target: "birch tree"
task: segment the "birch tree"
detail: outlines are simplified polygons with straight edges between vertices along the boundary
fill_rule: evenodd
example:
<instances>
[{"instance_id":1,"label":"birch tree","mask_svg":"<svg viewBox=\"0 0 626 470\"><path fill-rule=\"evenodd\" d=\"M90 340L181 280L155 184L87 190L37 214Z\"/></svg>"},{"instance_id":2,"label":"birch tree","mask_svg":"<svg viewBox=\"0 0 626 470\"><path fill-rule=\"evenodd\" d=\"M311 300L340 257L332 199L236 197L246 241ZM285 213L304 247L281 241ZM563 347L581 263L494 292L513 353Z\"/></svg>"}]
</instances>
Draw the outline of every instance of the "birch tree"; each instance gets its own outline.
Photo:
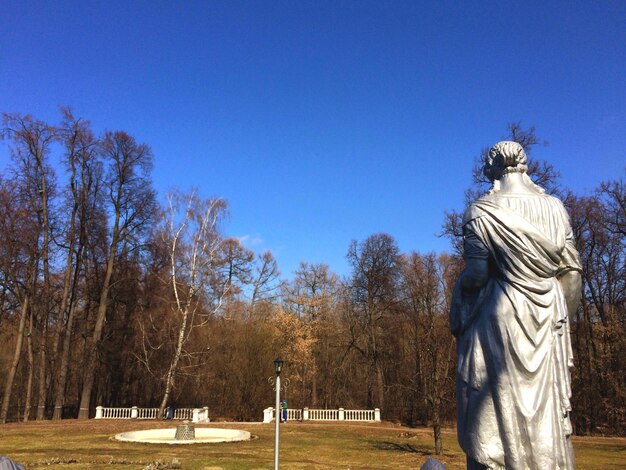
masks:
<instances>
[{"instance_id":1,"label":"birch tree","mask_svg":"<svg viewBox=\"0 0 626 470\"><path fill-rule=\"evenodd\" d=\"M231 285L232 278L228 276L228 266L223 262L223 240L218 229L218 225L226 210L226 202L218 198L201 199L195 190L188 194L175 191L168 195L162 223L158 230L161 241L167 249L169 258L167 282L170 290L169 310L164 313L170 317L164 320L155 318L150 311L142 323L143 350L140 359L150 373L157 374L160 361L166 364L162 372L163 390L158 416L163 416L165 408L170 401L177 376L201 364L197 359L207 356L203 353L207 346L194 344L189 340L195 329L206 325L208 320L220 310ZM170 325L164 336L155 326L158 322Z\"/></svg>"}]
</instances>

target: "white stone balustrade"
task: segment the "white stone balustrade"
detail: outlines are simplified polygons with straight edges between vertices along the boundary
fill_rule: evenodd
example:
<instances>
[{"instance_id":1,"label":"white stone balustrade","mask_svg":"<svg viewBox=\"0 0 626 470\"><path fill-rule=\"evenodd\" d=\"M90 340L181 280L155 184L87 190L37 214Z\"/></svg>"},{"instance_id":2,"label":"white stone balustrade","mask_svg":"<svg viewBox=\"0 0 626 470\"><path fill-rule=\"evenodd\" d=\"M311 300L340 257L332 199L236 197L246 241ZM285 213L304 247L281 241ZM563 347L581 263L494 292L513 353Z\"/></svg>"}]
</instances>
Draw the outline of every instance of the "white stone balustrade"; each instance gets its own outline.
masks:
<instances>
[{"instance_id":1,"label":"white stone balustrade","mask_svg":"<svg viewBox=\"0 0 626 470\"><path fill-rule=\"evenodd\" d=\"M309 409L309 414L310 420L326 421L337 421L340 419L339 410L337 409Z\"/></svg>"},{"instance_id":2,"label":"white stone balustrade","mask_svg":"<svg viewBox=\"0 0 626 470\"><path fill-rule=\"evenodd\" d=\"M287 411L287 415L288 421L290 420L294 420L298 421L302 420L302 410L300 409L288 409Z\"/></svg>"},{"instance_id":3,"label":"white stone balustrade","mask_svg":"<svg viewBox=\"0 0 626 470\"><path fill-rule=\"evenodd\" d=\"M97 406L95 419L157 419L158 415L158 408L140 408L136 406L130 407L109 407ZM173 419L178 420L190 420L195 423L200 422L209 422L209 407L202 408L178 408L174 410Z\"/></svg>"},{"instance_id":4,"label":"white stone balustrade","mask_svg":"<svg viewBox=\"0 0 626 470\"><path fill-rule=\"evenodd\" d=\"M158 415L158 408L140 408L134 407L132 408L137 408L137 418L140 419L156 419Z\"/></svg>"},{"instance_id":5,"label":"white stone balustrade","mask_svg":"<svg viewBox=\"0 0 626 470\"><path fill-rule=\"evenodd\" d=\"M193 411L198 409L182 408L180 409L175 409L173 413L173 419L191 420L193 416Z\"/></svg>"},{"instance_id":6,"label":"white stone balustrade","mask_svg":"<svg viewBox=\"0 0 626 470\"><path fill-rule=\"evenodd\" d=\"M306 407L302 409L288 409L288 420L317 421L335 421L368 422L381 422L380 410L379 408L372 410L347 410L342 408L336 409L313 409ZM264 408L263 421L265 423L272 422L275 418L274 409L273 407Z\"/></svg>"}]
</instances>

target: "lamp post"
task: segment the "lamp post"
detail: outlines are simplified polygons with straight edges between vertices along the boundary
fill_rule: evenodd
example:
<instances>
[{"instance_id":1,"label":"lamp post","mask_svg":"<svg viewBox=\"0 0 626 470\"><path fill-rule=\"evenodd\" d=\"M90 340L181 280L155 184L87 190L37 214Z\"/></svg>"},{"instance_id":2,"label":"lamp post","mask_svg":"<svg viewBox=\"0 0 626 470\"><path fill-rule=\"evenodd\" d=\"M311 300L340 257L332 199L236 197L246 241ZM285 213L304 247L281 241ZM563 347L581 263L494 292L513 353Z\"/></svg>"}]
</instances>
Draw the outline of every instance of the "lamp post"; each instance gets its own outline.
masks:
<instances>
[{"instance_id":1,"label":"lamp post","mask_svg":"<svg viewBox=\"0 0 626 470\"><path fill-rule=\"evenodd\" d=\"M274 469L277 470L279 469L279 435L280 413L280 376L284 360L279 356L274 361L276 377L275 382L276 387L275 410L275 442L274 465Z\"/></svg>"}]
</instances>

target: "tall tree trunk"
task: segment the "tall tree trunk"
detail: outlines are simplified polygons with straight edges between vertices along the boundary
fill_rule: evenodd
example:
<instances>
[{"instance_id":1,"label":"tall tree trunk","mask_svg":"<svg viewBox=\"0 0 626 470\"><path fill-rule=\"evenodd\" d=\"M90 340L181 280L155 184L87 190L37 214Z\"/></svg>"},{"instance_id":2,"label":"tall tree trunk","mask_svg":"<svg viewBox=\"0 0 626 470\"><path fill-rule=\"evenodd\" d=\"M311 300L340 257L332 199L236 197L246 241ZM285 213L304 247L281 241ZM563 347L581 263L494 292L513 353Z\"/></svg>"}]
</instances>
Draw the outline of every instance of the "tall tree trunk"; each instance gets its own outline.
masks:
<instances>
[{"instance_id":1,"label":"tall tree trunk","mask_svg":"<svg viewBox=\"0 0 626 470\"><path fill-rule=\"evenodd\" d=\"M20 316L20 320L13 359L6 379L3 398L2 406L0 410L0 424L6 423L12 389L21 354L25 328L28 309L29 307L29 296L26 294L23 301Z\"/></svg>"},{"instance_id":2,"label":"tall tree trunk","mask_svg":"<svg viewBox=\"0 0 626 470\"><path fill-rule=\"evenodd\" d=\"M74 268L73 270L74 230L75 210L72 214L70 225L70 233L69 237L70 241L67 255L62 296L58 312L58 319L56 327L54 331L52 343L51 370L56 373L59 380L56 385L55 404L53 414L53 419L61 419L60 412L57 406L59 402L59 396L65 394L60 391L61 387L60 380L61 370L57 370L56 365L61 362L65 352L59 350L59 345L62 332L64 338L71 334L71 325L69 325L69 312L66 320L66 313L72 279L72 273L76 273ZM64 397L61 397L60 401L62 406ZM58 357L61 361L56 361ZM80 264L77 261L76 265Z\"/></svg>"},{"instance_id":3,"label":"tall tree trunk","mask_svg":"<svg viewBox=\"0 0 626 470\"><path fill-rule=\"evenodd\" d=\"M418 420L423 420L423 416L419 413L420 403L422 403L424 399L424 383L422 363L422 357L421 344L419 332L419 323L415 321L413 336L412 340L414 349L414 360L413 385L415 389L415 393L412 396L412 407L414 411L412 415L412 423L414 424L418 422Z\"/></svg>"},{"instance_id":4,"label":"tall tree trunk","mask_svg":"<svg viewBox=\"0 0 626 470\"><path fill-rule=\"evenodd\" d=\"M378 399L378 401L375 405L375 407L383 409L385 405L384 398L384 373L380 358L376 362L376 384Z\"/></svg>"},{"instance_id":5,"label":"tall tree trunk","mask_svg":"<svg viewBox=\"0 0 626 470\"><path fill-rule=\"evenodd\" d=\"M443 446L441 432L440 406L440 400L436 399L433 404L433 427L435 446L435 454L440 456L443 452Z\"/></svg>"},{"instance_id":6,"label":"tall tree trunk","mask_svg":"<svg viewBox=\"0 0 626 470\"><path fill-rule=\"evenodd\" d=\"M443 453L443 443L441 439L441 400L439 397L441 393L441 387L439 371L439 355L437 352L437 345L431 345L432 363L432 381L430 393L431 395L431 402L433 417L433 433L435 440L435 454L440 455Z\"/></svg>"},{"instance_id":7,"label":"tall tree trunk","mask_svg":"<svg viewBox=\"0 0 626 470\"><path fill-rule=\"evenodd\" d=\"M47 393L50 376L46 374L47 368L47 346L48 324L48 320L47 305L43 305L46 312L44 319L41 341L39 347L39 363L38 396L38 402L36 419L41 420L45 419L45 410L47 398ZM45 293L43 297L47 297Z\"/></svg>"},{"instance_id":8,"label":"tall tree trunk","mask_svg":"<svg viewBox=\"0 0 626 470\"><path fill-rule=\"evenodd\" d=\"M119 199L116 207L115 220L112 238L109 250L106 271L101 290L94 329L92 336L86 343L85 373L83 377L83 387L82 391L78 419L88 419L92 392L97 364L97 350L102 337L106 317L106 313L111 280L115 264L117 249L119 241L119 224L120 218Z\"/></svg>"},{"instance_id":9,"label":"tall tree trunk","mask_svg":"<svg viewBox=\"0 0 626 470\"><path fill-rule=\"evenodd\" d=\"M372 404L371 406L383 409L384 405L384 378L380 354L379 351L379 344L378 339L376 336L376 324L373 315L370 320L370 335L372 362L373 386L375 391L374 395L376 400Z\"/></svg>"},{"instance_id":10,"label":"tall tree trunk","mask_svg":"<svg viewBox=\"0 0 626 470\"><path fill-rule=\"evenodd\" d=\"M311 385L311 406L316 409L317 406L318 399L317 382L317 360L314 355L313 362L312 370Z\"/></svg>"},{"instance_id":11,"label":"tall tree trunk","mask_svg":"<svg viewBox=\"0 0 626 470\"><path fill-rule=\"evenodd\" d=\"M366 379L367 392L366 403L367 408L370 409L374 407L374 376L375 374L373 364L369 363L368 367Z\"/></svg>"},{"instance_id":12,"label":"tall tree trunk","mask_svg":"<svg viewBox=\"0 0 626 470\"><path fill-rule=\"evenodd\" d=\"M34 364L33 343L32 339L33 337L32 332L34 328L32 314L32 308L29 315L29 332L27 335L27 348L28 370L28 376L26 388L23 421L25 422L29 421L31 408L34 373Z\"/></svg>"},{"instance_id":13,"label":"tall tree trunk","mask_svg":"<svg viewBox=\"0 0 626 470\"><path fill-rule=\"evenodd\" d=\"M102 335L104 328L110 283L114 267L117 241L117 236L114 234L114 240L111 245L106 272L101 292L97 311L96 322L92 336L87 342L86 346L85 371L83 378L83 387L81 395L79 414L78 419L89 419L89 414L92 390L94 382L97 363L97 351Z\"/></svg>"},{"instance_id":14,"label":"tall tree trunk","mask_svg":"<svg viewBox=\"0 0 626 470\"><path fill-rule=\"evenodd\" d=\"M74 323L75 311L75 295L80 268L80 263L79 261L82 257L82 245L77 256L77 261L74 270L74 277L71 296L69 302L69 308L62 348L58 371L58 384L54 407L53 419L57 420L62 418L62 409L65 402L66 388L69 365L70 350L72 343L72 335Z\"/></svg>"},{"instance_id":15,"label":"tall tree trunk","mask_svg":"<svg viewBox=\"0 0 626 470\"><path fill-rule=\"evenodd\" d=\"M42 226L43 238L42 257L44 282L43 287L41 307L42 311L42 337L40 342L39 359L39 380L38 397L37 420L43 420L45 417L45 409L47 398L48 385L50 378L47 374L47 348L50 298L51 293L50 284L49 259L49 239L50 233L49 224L48 201L48 189L43 160L43 149L38 155L37 161L41 175L41 187L39 191L41 196L43 224Z\"/></svg>"},{"instance_id":16,"label":"tall tree trunk","mask_svg":"<svg viewBox=\"0 0 626 470\"><path fill-rule=\"evenodd\" d=\"M595 372L595 368L598 363L598 352L596 347L593 329L593 323L590 312L592 307L587 301L584 295L582 301L582 306L587 336L587 352L588 360L587 364L588 368L586 372L589 382L589 388L592 394L598 393L598 380ZM598 413L598 400L590 398L589 402L588 419L589 419L588 430L591 433L595 433Z\"/></svg>"}]
</instances>

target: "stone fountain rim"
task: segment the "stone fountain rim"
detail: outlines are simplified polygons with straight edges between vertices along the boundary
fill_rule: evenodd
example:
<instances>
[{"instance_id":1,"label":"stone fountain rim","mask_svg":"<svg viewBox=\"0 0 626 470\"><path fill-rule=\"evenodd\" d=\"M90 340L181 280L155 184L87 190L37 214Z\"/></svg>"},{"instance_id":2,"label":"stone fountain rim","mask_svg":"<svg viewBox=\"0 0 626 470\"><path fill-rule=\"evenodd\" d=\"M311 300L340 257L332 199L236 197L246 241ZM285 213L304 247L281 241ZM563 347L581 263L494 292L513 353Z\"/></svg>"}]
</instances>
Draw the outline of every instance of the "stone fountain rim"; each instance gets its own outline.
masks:
<instances>
[{"instance_id":1,"label":"stone fountain rim","mask_svg":"<svg viewBox=\"0 0 626 470\"><path fill-rule=\"evenodd\" d=\"M186 440L174 439L176 428L149 429L143 430L123 432L115 435L116 440L124 442L130 442L154 444L192 444L207 443L234 442L250 440L252 435L247 431L232 429L195 427L195 439L191 440Z\"/></svg>"}]
</instances>

